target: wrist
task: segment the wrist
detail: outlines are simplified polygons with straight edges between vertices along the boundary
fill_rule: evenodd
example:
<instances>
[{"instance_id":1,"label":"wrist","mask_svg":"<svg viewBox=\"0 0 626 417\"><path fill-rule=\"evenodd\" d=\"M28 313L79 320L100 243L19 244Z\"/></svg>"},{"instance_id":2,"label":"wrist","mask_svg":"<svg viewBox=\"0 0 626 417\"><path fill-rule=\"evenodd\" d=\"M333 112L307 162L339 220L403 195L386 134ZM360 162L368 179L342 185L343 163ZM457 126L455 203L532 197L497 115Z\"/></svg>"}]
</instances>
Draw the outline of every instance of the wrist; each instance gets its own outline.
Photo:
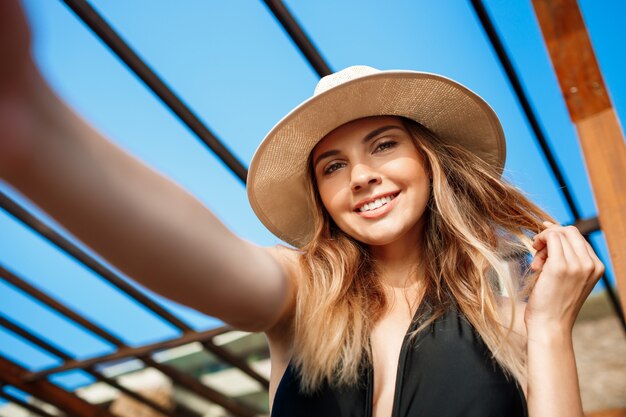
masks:
<instances>
[{"instance_id":1,"label":"wrist","mask_svg":"<svg viewBox=\"0 0 626 417\"><path fill-rule=\"evenodd\" d=\"M550 323L544 322L540 323L536 322L526 322L528 342L533 342L548 345L567 345L572 343L572 330L571 326L558 322Z\"/></svg>"}]
</instances>

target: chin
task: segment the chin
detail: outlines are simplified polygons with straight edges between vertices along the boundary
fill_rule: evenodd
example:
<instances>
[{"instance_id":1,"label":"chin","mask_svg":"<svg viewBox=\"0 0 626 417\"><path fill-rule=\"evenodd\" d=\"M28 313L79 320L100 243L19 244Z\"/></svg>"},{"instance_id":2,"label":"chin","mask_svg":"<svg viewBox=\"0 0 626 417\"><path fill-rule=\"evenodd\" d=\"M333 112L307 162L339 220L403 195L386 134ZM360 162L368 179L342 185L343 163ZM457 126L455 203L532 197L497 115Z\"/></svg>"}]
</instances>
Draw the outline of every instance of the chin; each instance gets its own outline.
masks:
<instances>
[{"instance_id":1,"label":"chin","mask_svg":"<svg viewBox=\"0 0 626 417\"><path fill-rule=\"evenodd\" d=\"M368 246L383 246L392 244L401 241L411 242L412 240L419 241L417 234L421 233L422 228L419 227L420 219L408 222L382 222L378 224L362 228L354 228L356 227L341 229L354 239Z\"/></svg>"},{"instance_id":2,"label":"chin","mask_svg":"<svg viewBox=\"0 0 626 417\"><path fill-rule=\"evenodd\" d=\"M377 231L373 231L369 233L365 234L361 233L349 233L351 237L360 242L366 245L371 246L383 246L391 244L402 238L406 235L407 231L405 230L397 231L393 231L388 229Z\"/></svg>"}]
</instances>

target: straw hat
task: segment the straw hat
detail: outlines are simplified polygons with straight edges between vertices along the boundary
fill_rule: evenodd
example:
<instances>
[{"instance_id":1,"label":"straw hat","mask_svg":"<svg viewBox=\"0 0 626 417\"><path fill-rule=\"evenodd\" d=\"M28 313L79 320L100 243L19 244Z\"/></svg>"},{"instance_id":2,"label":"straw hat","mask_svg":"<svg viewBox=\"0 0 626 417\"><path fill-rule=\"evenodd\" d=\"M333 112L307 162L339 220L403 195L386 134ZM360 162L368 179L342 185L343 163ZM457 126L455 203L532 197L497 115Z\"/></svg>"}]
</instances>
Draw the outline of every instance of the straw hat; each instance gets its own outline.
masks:
<instances>
[{"instance_id":1,"label":"straw hat","mask_svg":"<svg viewBox=\"0 0 626 417\"><path fill-rule=\"evenodd\" d=\"M248 198L255 213L264 225L279 238L296 247L303 247L313 236L313 210L308 199L305 180L308 171L307 162L310 152L322 138L336 128L350 121L369 116L389 115L402 116L416 121L429 129L443 140L462 145L502 171L506 155L503 130L495 113L481 97L457 82L436 74L411 71L382 71L366 66L353 66L322 78L319 82L312 97L300 104L275 125L259 146L253 158L248 172L247 187Z\"/></svg>"}]
</instances>

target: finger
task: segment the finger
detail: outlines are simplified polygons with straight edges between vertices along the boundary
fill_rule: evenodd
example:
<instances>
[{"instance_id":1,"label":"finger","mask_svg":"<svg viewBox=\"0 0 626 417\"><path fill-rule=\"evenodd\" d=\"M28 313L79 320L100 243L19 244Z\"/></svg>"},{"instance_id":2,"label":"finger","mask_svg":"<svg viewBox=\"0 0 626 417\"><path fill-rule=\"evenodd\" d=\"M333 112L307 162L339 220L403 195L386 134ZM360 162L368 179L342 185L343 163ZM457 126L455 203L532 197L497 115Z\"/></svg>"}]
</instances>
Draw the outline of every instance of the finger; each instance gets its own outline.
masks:
<instances>
[{"instance_id":1,"label":"finger","mask_svg":"<svg viewBox=\"0 0 626 417\"><path fill-rule=\"evenodd\" d=\"M591 275L596 267L593 257L589 254L588 244L577 228L573 226L568 226L563 230L568 242L574 251L579 264Z\"/></svg>"},{"instance_id":2,"label":"finger","mask_svg":"<svg viewBox=\"0 0 626 417\"><path fill-rule=\"evenodd\" d=\"M541 270L547 258L547 248L544 247L544 248L536 252L530 265L530 269L534 271L536 271Z\"/></svg>"},{"instance_id":3,"label":"finger","mask_svg":"<svg viewBox=\"0 0 626 417\"><path fill-rule=\"evenodd\" d=\"M605 266L604 264L599 258L591 246L588 242L585 242L587 250L589 255L593 261L595 266L595 268L594 272L596 281L599 280L604 273L605 271Z\"/></svg>"},{"instance_id":4,"label":"finger","mask_svg":"<svg viewBox=\"0 0 626 417\"><path fill-rule=\"evenodd\" d=\"M562 227L558 224L554 223L550 221L543 221L542 223L546 229L545 229L533 237L533 245L532 245L535 250L540 250L546 246L545 235L546 230L555 229Z\"/></svg>"},{"instance_id":5,"label":"finger","mask_svg":"<svg viewBox=\"0 0 626 417\"><path fill-rule=\"evenodd\" d=\"M561 240L558 232L553 230L547 232L545 236L547 247L548 256L546 262L555 265L562 265L566 262L564 254Z\"/></svg>"},{"instance_id":6,"label":"finger","mask_svg":"<svg viewBox=\"0 0 626 417\"><path fill-rule=\"evenodd\" d=\"M567 265L574 268L581 264L580 260L579 260L575 251L571 245L566 235L562 231L557 233L560 240L564 258Z\"/></svg>"},{"instance_id":7,"label":"finger","mask_svg":"<svg viewBox=\"0 0 626 417\"><path fill-rule=\"evenodd\" d=\"M545 235L545 231L543 231L535 235L532 239L533 241L532 246L534 249L538 251L546 247Z\"/></svg>"}]
</instances>

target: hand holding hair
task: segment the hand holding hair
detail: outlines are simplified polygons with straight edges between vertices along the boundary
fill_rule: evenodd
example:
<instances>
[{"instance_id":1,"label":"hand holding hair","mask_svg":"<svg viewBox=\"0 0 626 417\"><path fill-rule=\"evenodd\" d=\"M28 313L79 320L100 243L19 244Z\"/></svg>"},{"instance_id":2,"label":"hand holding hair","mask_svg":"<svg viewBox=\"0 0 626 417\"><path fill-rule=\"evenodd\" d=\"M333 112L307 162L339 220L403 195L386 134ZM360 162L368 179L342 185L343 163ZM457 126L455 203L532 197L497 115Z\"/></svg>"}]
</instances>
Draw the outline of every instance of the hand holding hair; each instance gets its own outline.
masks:
<instances>
[{"instance_id":1,"label":"hand holding hair","mask_svg":"<svg viewBox=\"0 0 626 417\"><path fill-rule=\"evenodd\" d=\"M570 331L577 315L582 305L605 270L604 266L590 246L575 226L563 226L546 221L542 224L547 228L535 236L533 246L537 251L531 264L531 269L540 272L537 281L529 297L525 315L526 326L546 326L554 330Z\"/></svg>"}]
</instances>

